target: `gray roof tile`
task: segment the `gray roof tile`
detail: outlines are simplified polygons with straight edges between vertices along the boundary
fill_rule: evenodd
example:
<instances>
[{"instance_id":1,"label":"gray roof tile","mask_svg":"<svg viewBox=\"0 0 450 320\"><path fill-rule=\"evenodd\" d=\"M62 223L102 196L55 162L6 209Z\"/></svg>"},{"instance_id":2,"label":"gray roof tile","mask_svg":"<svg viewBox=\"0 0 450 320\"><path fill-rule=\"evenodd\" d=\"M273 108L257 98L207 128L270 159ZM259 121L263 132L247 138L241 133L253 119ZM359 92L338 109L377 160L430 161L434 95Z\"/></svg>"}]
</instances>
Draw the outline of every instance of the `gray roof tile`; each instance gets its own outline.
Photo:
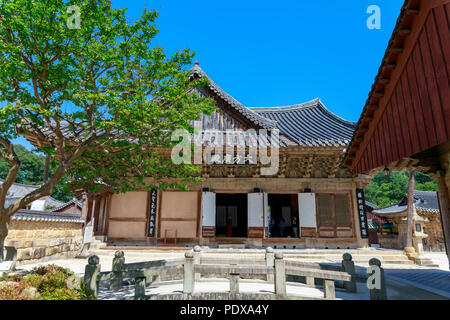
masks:
<instances>
[{"instance_id":1,"label":"gray roof tile","mask_svg":"<svg viewBox=\"0 0 450 320\"><path fill-rule=\"evenodd\" d=\"M56 222L77 223L84 223L84 220L77 214L59 213L47 211L41 211L27 210L23 209L18 211L12 216L11 220L16 221L42 222Z\"/></svg>"},{"instance_id":2,"label":"gray roof tile","mask_svg":"<svg viewBox=\"0 0 450 320\"><path fill-rule=\"evenodd\" d=\"M284 107L258 108L249 108L264 117L277 122L277 126L283 134L300 145L337 146L344 146L348 144L356 127L356 123L347 121L339 117L328 110L319 99L316 99L302 104Z\"/></svg>"},{"instance_id":3,"label":"gray roof tile","mask_svg":"<svg viewBox=\"0 0 450 320\"><path fill-rule=\"evenodd\" d=\"M437 196L437 192L427 191L421 191L415 190L414 196L415 200L414 204L416 209L420 209L426 211L434 213L439 213L439 205ZM374 210L373 213L378 214L391 214L400 213L408 209L408 207L403 198L402 200L394 204Z\"/></svg>"},{"instance_id":4,"label":"gray roof tile","mask_svg":"<svg viewBox=\"0 0 450 320\"><path fill-rule=\"evenodd\" d=\"M347 146L353 134L356 127L356 123L347 121L339 117L327 109L319 99L317 99L301 104L284 107L256 108L248 108L244 106L218 86L200 67L197 61L192 69L192 73L200 77L204 77L208 79L210 83L209 88L247 118L256 124L261 126L267 129L278 128L283 135L297 144L304 146Z\"/></svg>"}]
</instances>

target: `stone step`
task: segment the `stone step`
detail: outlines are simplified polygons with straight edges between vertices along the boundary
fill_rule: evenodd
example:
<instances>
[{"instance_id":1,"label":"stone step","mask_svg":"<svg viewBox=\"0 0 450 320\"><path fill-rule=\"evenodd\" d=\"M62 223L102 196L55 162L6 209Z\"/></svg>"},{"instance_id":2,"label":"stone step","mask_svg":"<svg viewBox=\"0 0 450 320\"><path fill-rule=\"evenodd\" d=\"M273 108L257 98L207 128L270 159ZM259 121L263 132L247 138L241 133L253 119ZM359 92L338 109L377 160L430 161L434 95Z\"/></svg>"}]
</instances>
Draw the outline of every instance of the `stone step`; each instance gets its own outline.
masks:
<instances>
[{"instance_id":1,"label":"stone step","mask_svg":"<svg viewBox=\"0 0 450 320\"><path fill-rule=\"evenodd\" d=\"M380 255L384 256L389 255L404 255L404 251L380 251L370 250L366 251L352 250L330 251L332 250L309 251L296 251L288 249L274 249L277 250L281 250L287 254L310 255L341 255L345 253L349 253L353 255L361 255L365 256Z\"/></svg>"},{"instance_id":2,"label":"stone step","mask_svg":"<svg viewBox=\"0 0 450 320\"><path fill-rule=\"evenodd\" d=\"M360 260L366 260L368 261L373 258L377 258L381 260L409 260L406 255L390 256L379 256L381 255L373 256L366 256L352 255L353 261ZM307 255L309 256L303 255L305 256L295 255L285 255L286 258L296 259L300 259L302 260L306 259L319 260L332 260L341 261L342 259L342 255L338 256L315 256Z\"/></svg>"},{"instance_id":3,"label":"stone step","mask_svg":"<svg viewBox=\"0 0 450 320\"><path fill-rule=\"evenodd\" d=\"M230 248L235 249L245 249L246 247L246 245L244 244L220 244L219 243L218 248L222 249L226 249Z\"/></svg>"}]
</instances>

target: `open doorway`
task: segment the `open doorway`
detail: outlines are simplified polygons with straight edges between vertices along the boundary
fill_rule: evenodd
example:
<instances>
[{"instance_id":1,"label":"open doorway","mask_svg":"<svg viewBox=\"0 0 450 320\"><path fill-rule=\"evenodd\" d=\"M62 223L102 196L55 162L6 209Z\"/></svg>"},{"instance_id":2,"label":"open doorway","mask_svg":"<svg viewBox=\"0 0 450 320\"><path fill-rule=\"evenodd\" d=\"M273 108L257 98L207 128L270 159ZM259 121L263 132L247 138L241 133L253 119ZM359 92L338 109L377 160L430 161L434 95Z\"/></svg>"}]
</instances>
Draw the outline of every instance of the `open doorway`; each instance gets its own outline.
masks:
<instances>
[{"instance_id":1,"label":"open doorway","mask_svg":"<svg viewBox=\"0 0 450 320\"><path fill-rule=\"evenodd\" d=\"M270 215L269 224L269 238L299 238L299 232L298 201L298 194L268 194L268 203Z\"/></svg>"},{"instance_id":2,"label":"open doorway","mask_svg":"<svg viewBox=\"0 0 450 320\"><path fill-rule=\"evenodd\" d=\"M216 237L247 237L248 228L247 194L216 194Z\"/></svg>"}]
</instances>

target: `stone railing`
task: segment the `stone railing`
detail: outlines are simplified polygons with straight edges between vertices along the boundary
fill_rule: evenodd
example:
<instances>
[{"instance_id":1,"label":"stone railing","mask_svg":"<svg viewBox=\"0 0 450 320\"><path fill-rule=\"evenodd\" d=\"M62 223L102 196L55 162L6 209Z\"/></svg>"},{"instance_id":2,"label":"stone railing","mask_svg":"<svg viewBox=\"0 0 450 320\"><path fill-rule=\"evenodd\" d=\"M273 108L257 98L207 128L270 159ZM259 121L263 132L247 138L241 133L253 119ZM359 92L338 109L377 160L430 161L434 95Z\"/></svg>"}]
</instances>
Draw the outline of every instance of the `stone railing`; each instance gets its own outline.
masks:
<instances>
[{"instance_id":1,"label":"stone railing","mask_svg":"<svg viewBox=\"0 0 450 320\"><path fill-rule=\"evenodd\" d=\"M84 280L96 298L98 295L99 281L110 280L110 290L117 290L121 289L123 278L135 278L135 300L141 300L146 299L145 290L147 284L158 282L163 284L165 280L183 280L183 294L184 299L194 298L195 284L203 277L213 277L228 278L230 282L230 288L229 297L236 297L239 293L239 287L240 279L249 279L255 277L262 277L269 283L274 283L274 293L271 297L275 299L287 299L287 276L295 276L304 277L306 286L315 286L315 279L321 279L323 286L325 299L335 299L335 282L342 281L347 292L357 293L357 282L366 282L369 275L356 273L354 263L351 255L347 253L343 255L342 267L301 262L284 259L283 254L279 252L275 253L272 248L266 248L265 259L250 259L230 257L206 257L200 255L200 249L197 245L193 250L185 252L185 259L163 260L125 264L125 260L123 251L116 251L111 272L101 272L98 256L91 256L86 266ZM380 260L374 258L370 260L369 265L378 267L381 271L381 289L370 289L370 299L375 300L386 300L386 285Z\"/></svg>"}]
</instances>

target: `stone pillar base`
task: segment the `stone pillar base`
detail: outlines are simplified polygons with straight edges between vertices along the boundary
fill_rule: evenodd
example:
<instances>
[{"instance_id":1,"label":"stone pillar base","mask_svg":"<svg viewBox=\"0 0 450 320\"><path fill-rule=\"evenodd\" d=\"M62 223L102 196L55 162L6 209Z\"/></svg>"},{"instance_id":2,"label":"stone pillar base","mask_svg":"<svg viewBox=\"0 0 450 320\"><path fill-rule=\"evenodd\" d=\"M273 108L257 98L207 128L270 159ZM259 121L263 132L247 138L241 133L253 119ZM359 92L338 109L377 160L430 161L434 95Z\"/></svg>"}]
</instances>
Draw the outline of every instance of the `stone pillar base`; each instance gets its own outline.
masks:
<instances>
[{"instance_id":1,"label":"stone pillar base","mask_svg":"<svg viewBox=\"0 0 450 320\"><path fill-rule=\"evenodd\" d=\"M417 257L415 262L417 265L429 267L439 267L439 265L434 263L433 262L431 259L421 256L422 257Z\"/></svg>"},{"instance_id":2,"label":"stone pillar base","mask_svg":"<svg viewBox=\"0 0 450 320\"><path fill-rule=\"evenodd\" d=\"M414 247L406 247L405 246L404 251L409 260L413 261L415 263L416 260L419 256L418 252L417 254Z\"/></svg>"}]
</instances>

